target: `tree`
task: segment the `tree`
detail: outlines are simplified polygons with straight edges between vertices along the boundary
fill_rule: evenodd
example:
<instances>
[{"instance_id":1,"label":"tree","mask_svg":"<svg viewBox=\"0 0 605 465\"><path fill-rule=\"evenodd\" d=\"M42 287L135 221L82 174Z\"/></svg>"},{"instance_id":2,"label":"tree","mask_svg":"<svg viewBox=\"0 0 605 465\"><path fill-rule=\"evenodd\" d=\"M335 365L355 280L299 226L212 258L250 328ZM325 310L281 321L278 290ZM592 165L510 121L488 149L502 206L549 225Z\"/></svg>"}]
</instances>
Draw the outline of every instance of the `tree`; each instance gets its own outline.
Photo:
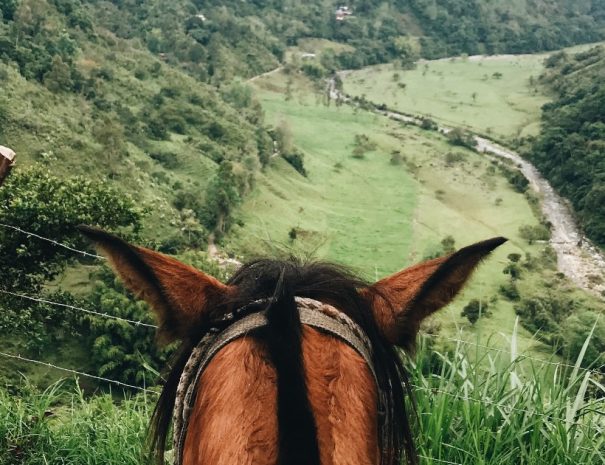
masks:
<instances>
[{"instance_id":1,"label":"tree","mask_svg":"<svg viewBox=\"0 0 605 465\"><path fill-rule=\"evenodd\" d=\"M96 224L108 229L127 227L136 235L141 227L141 212L130 197L105 184L95 182L79 177L58 178L45 169L36 168L14 172L0 191L0 222L18 227L79 249L84 249L89 245L75 228L80 224ZM12 230L0 228L0 261L3 267L3 289L39 290L43 282L52 278L63 269L67 261L74 258L74 253L42 240L37 240Z\"/></svg>"},{"instance_id":2,"label":"tree","mask_svg":"<svg viewBox=\"0 0 605 465\"><path fill-rule=\"evenodd\" d=\"M107 117L100 122L93 130L93 133L98 142L102 144L103 148L103 152L109 168L113 171L113 166L121 157L121 156L126 150L124 130L121 124L117 122L118 118L111 118Z\"/></svg>"}]
</instances>

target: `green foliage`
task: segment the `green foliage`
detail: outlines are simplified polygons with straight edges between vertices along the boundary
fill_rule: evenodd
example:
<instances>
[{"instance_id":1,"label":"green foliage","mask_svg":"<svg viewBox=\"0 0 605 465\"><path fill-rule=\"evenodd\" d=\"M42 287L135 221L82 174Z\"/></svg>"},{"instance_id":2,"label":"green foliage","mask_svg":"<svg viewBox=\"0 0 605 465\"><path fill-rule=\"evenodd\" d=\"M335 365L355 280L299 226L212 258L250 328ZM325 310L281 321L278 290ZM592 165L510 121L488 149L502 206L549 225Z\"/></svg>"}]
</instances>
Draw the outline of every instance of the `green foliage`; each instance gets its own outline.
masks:
<instances>
[{"instance_id":1,"label":"green foliage","mask_svg":"<svg viewBox=\"0 0 605 465\"><path fill-rule=\"evenodd\" d=\"M591 310L582 309L576 312L565 319L561 325L560 333L561 341L563 345L565 354L568 359L574 360L578 358L587 339L590 336L589 344L587 345L585 354L582 360L582 366L600 369L605 374L605 320L602 315Z\"/></svg>"},{"instance_id":2,"label":"green foliage","mask_svg":"<svg viewBox=\"0 0 605 465\"><path fill-rule=\"evenodd\" d=\"M359 159L363 159L366 153L376 150L377 146L376 142L372 141L367 135L363 134L356 134L354 140L354 146L352 154L353 157Z\"/></svg>"},{"instance_id":3,"label":"green foliage","mask_svg":"<svg viewBox=\"0 0 605 465\"><path fill-rule=\"evenodd\" d=\"M45 463L139 465L143 457L145 441L152 405L156 398L154 394L127 397L119 402L110 394L88 397L78 386L74 387L72 382L60 382L41 392L29 385L0 388L0 443L0 463L7 465L36 465ZM20 401L14 401L17 393Z\"/></svg>"},{"instance_id":4,"label":"green foliage","mask_svg":"<svg viewBox=\"0 0 605 465\"><path fill-rule=\"evenodd\" d=\"M97 375L136 385L152 384L155 380L154 372L160 372L165 364L169 351L159 349L155 340L155 329L108 318L90 316L85 318L83 333L87 342L87 350ZM149 308L144 302L130 298L126 295L125 290L111 270L105 268L97 274L94 290L87 299L86 306L99 312L135 321L139 321L149 324L153 322Z\"/></svg>"},{"instance_id":5,"label":"green foliage","mask_svg":"<svg viewBox=\"0 0 605 465\"><path fill-rule=\"evenodd\" d=\"M541 225L523 225L519 227L519 233L520 237L526 240L530 245L536 241L548 241L550 238L550 231L545 225L539 224Z\"/></svg>"},{"instance_id":6,"label":"green foliage","mask_svg":"<svg viewBox=\"0 0 605 465\"><path fill-rule=\"evenodd\" d=\"M80 224L99 225L109 230L128 226L136 234L141 227L141 213L130 196L122 193L112 187L79 177L58 178L45 169L29 169L14 172L0 190L0 222L18 227L79 249L88 248L88 243L75 228ZM45 280L51 279L62 270L66 260L74 257L73 253L42 240L37 240L9 229L0 228L0 261L3 265L3 289L38 289Z\"/></svg>"},{"instance_id":7,"label":"green foliage","mask_svg":"<svg viewBox=\"0 0 605 465\"><path fill-rule=\"evenodd\" d=\"M459 464L474 464L505 465L513 463L594 464L603 462L602 432L603 384L594 383L594 393L586 389L583 372L572 376L569 372L553 371L550 364L520 358L511 363L509 354L495 350L477 360L474 348L460 345L448 351L429 349L422 343L413 361L409 366L409 378L413 390L418 420L412 427L420 455ZM41 392L31 387L20 385L0 388L0 461L9 465L38 465L42 463L137 465L145 461L143 451L147 427L156 395L147 394L115 400L109 395L86 396L77 388L66 382ZM15 403L15 390L21 399ZM440 442L426 439L440 437Z\"/></svg>"},{"instance_id":8,"label":"green foliage","mask_svg":"<svg viewBox=\"0 0 605 465\"><path fill-rule=\"evenodd\" d=\"M517 192L522 193L526 192L529 186L529 182L527 178L521 173L519 169L513 168L506 165L502 163L498 163L498 167L501 173L505 176L509 183L513 188Z\"/></svg>"},{"instance_id":9,"label":"green foliage","mask_svg":"<svg viewBox=\"0 0 605 465\"><path fill-rule=\"evenodd\" d=\"M540 80L551 88L555 94L555 100L543 107L541 134L534 141L528 156L559 192L570 200L587 235L600 245L605 245L605 179L602 174L605 168L605 82L602 77L605 69L605 48L601 46L572 56L564 54L556 54L546 61L547 71L541 76Z\"/></svg>"},{"instance_id":10,"label":"green foliage","mask_svg":"<svg viewBox=\"0 0 605 465\"><path fill-rule=\"evenodd\" d=\"M233 170L233 163L225 161L220 164L218 172L208 186L206 193L206 203L203 210L202 217L202 222L209 230L213 230L221 234L225 232L229 227L229 223L230 215L235 206L237 206L241 200L240 192L238 190L238 183L236 179L236 175Z\"/></svg>"},{"instance_id":11,"label":"green foliage","mask_svg":"<svg viewBox=\"0 0 605 465\"><path fill-rule=\"evenodd\" d=\"M501 285L498 290L501 295L507 299L511 301L516 301L520 300L521 296L518 288L513 279L509 282Z\"/></svg>"},{"instance_id":12,"label":"green foliage","mask_svg":"<svg viewBox=\"0 0 605 465\"><path fill-rule=\"evenodd\" d=\"M478 321L480 317L484 317L489 315L488 310L488 303L484 302L477 299L472 299L463 309L461 313L461 317L466 317L473 326L477 321Z\"/></svg>"},{"instance_id":13,"label":"green foliage","mask_svg":"<svg viewBox=\"0 0 605 465\"><path fill-rule=\"evenodd\" d=\"M552 293L544 295L535 295L521 300L515 307L515 312L520 316L523 326L533 333L539 332L546 339L559 331L562 322L577 309L577 305L575 301L563 295Z\"/></svg>"},{"instance_id":14,"label":"green foliage","mask_svg":"<svg viewBox=\"0 0 605 465\"><path fill-rule=\"evenodd\" d=\"M449 143L456 146L460 146L470 148L474 148L477 144L472 134L471 133L460 128L452 128L446 135Z\"/></svg>"},{"instance_id":15,"label":"green foliage","mask_svg":"<svg viewBox=\"0 0 605 465\"><path fill-rule=\"evenodd\" d=\"M306 170L304 166L304 155L300 150L296 150L296 149L288 153L285 153L282 155L285 160L298 172L303 176L307 176Z\"/></svg>"}]
</instances>

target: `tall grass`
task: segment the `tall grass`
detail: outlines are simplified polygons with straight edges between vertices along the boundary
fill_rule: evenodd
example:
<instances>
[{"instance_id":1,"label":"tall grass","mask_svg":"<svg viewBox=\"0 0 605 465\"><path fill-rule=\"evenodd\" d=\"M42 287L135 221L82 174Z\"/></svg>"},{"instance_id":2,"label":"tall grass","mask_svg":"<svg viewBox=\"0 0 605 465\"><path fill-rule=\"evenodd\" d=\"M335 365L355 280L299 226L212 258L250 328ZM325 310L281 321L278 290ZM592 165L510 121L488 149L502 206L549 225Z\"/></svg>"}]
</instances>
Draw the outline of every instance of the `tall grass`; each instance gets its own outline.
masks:
<instances>
[{"instance_id":1,"label":"tall grass","mask_svg":"<svg viewBox=\"0 0 605 465\"><path fill-rule=\"evenodd\" d=\"M512 355L469 348L466 344L441 352L433 351L422 341L415 359L410 362L411 379L416 394L417 442L423 464L561 464L605 464L605 388L595 377L595 373L579 369L582 353L575 369L569 368L565 371L551 365L515 360L515 345L511 344ZM56 384L41 392L26 385L16 393L7 388L0 389L0 463L8 465L85 464L144 464L143 449L146 429L154 398L144 394L117 401L108 394L87 398L71 382Z\"/></svg>"},{"instance_id":2,"label":"tall grass","mask_svg":"<svg viewBox=\"0 0 605 465\"><path fill-rule=\"evenodd\" d=\"M0 389L0 465L92 464L117 465L132 465L144 463L143 452L146 430L154 400L144 394L117 401L109 394L98 395L87 399L81 390L70 383L60 382L41 392L27 385L20 388L18 394L8 389Z\"/></svg>"},{"instance_id":3,"label":"tall grass","mask_svg":"<svg viewBox=\"0 0 605 465\"><path fill-rule=\"evenodd\" d=\"M579 369L582 353L574 369L568 368L564 371L552 365L515 358L513 342L510 356L501 352L494 358L489 351L480 353L461 344L446 354L435 353L429 358L421 352L413 368L418 418L418 446L425 463L493 464L605 464L605 388L597 379L599 373Z\"/></svg>"}]
</instances>

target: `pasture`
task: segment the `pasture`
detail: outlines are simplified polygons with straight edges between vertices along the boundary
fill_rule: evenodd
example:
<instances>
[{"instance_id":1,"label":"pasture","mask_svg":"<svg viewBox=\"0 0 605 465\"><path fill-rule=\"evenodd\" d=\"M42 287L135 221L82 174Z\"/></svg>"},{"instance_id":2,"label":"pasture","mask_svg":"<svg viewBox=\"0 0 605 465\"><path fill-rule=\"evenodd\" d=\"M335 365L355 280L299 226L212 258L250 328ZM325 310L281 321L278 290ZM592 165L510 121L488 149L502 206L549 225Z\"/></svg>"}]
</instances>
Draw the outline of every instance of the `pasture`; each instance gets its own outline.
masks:
<instances>
[{"instance_id":1,"label":"pasture","mask_svg":"<svg viewBox=\"0 0 605 465\"><path fill-rule=\"evenodd\" d=\"M497 140L508 141L519 137L537 135L540 127L541 107L551 99L538 80L544 69L544 61L551 53L520 55L464 56L430 60L419 60L414 69L401 69L395 64L383 64L341 73L345 93L355 96L363 96L373 103L384 104L395 110L429 117L445 125L465 128ZM597 44L586 44L563 49L568 53L576 53L589 48Z\"/></svg>"},{"instance_id":2,"label":"pasture","mask_svg":"<svg viewBox=\"0 0 605 465\"><path fill-rule=\"evenodd\" d=\"M347 73L344 77L344 91L350 95L364 96L372 102L385 104L389 107L402 111L427 116L447 125L466 127L489 136L501 139L537 134L539 127L540 107L549 100L540 90L537 79L543 68L543 61L547 55L506 55L483 57L461 57L419 62L414 70L398 69L392 65L381 65Z\"/></svg>"},{"instance_id":3,"label":"pasture","mask_svg":"<svg viewBox=\"0 0 605 465\"><path fill-rule=\"evenodd\" d=\"M401 268L442 252L442 240L451 235L457 248L485 238L503 235L510 239L480 269L462 296L436 318L446 334L483 342L492 338L497 345L505 345L514 325L515 315L512 304L498 295L498 288L509 279L502 271L510 253L540 257L544 244L530 245L519 236L519 225L538 225L538 220L524 195L515 192L485 156L448 144L443 136L347 107L326 106L316 102L308 81L296 76L294 97L286 102L284 95L287 78L283 73L256 80L257 95L266 111L268 121L274 124L287 124L291 131L294 144L304 152L308 177L303 177L280 157L274 157L271 168L259 176L256 188L244 202L236 216L239 223L225 239L225 247L230 252L248 257L266 254L314 255L354 267L370 279L380 278ZM483 318L473 327L460 314L463 307L474 297L493 301L491 318ZM356 134L365 134L376 143L376 150L366 153L362 159L352 157ZM541 345L521 330L519 339L520 349L540 350ZM394 151L400 151L401 159L396 165L391 162ZM289 232L296 229L296 239L290 239Z\"/></svg>"}]
</instances>

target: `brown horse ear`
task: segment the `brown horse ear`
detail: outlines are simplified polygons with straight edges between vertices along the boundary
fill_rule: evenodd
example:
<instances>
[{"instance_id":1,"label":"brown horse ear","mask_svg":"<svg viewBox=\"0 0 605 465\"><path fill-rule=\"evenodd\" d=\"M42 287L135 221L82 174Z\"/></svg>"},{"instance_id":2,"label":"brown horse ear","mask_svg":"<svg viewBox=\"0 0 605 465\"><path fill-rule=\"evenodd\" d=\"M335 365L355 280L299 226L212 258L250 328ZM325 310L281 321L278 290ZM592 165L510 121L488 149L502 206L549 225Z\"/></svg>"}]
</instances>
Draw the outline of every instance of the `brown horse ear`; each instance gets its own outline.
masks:
<instances>
[{"instance_id":1,"label":"brown horse ear","mask_svg":"<svg viewBox=\"0 0 605 465\"><path fill-rule=\"evenodd\" d=\"M422 320L449 303L462 288L478 264L493 250L508 239L497 237L465 247L450 255L423 262L403 270L379 281L363 291L364 295L371 300L374 316L380 331L390 343L408 348L412 347Z\"/></svg>"},{"instance_id":2,"label":"brown horse ear","mask_svg":"<svg viewBox=\"0 0 605 465\"><path fill-rule=\"evenodd\" d=\"M192 267L160 253L145 248L132 245L117 237L102 230L87 226L78 226L79 230L96 244L102 253L108 257L110 263L127 288L140 298L146 301L153 309L159 324L158 336L165 342L185 337L189 329L204 319L203 311L207 303L229 293L229 287L212 277Z\"/></svg>"}]
</instances>

